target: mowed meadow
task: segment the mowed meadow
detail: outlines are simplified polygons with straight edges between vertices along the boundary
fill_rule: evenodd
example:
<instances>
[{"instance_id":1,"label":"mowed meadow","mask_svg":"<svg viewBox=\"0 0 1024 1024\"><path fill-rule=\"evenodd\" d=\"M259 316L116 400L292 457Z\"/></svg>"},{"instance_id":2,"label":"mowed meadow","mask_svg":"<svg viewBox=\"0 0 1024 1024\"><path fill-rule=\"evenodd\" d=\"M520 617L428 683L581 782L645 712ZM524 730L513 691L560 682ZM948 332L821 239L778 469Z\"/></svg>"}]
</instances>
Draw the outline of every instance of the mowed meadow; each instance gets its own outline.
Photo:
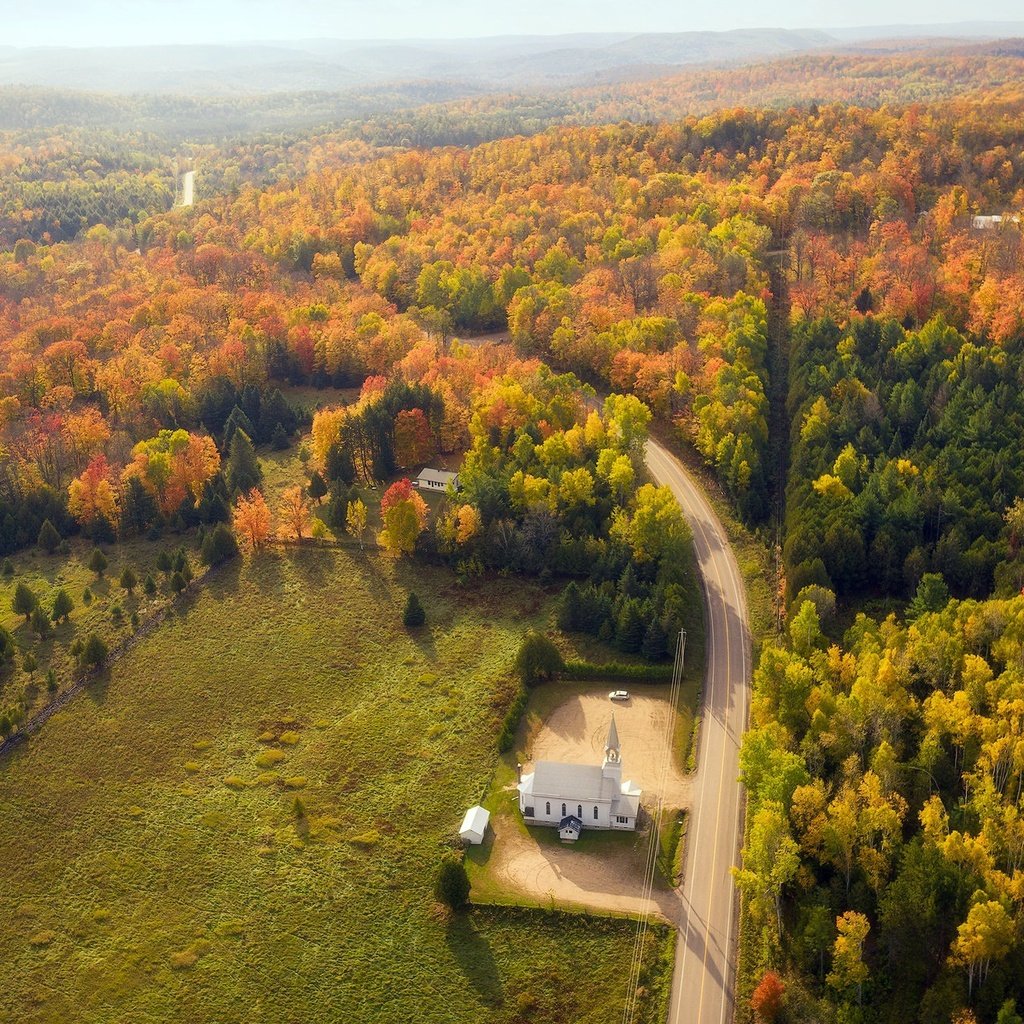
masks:
<instances>
[{"instance_id":1,"label":"mowed meadow","mask_svg":"<svg viewBox=\"0 0 1024 1024\"><path fill-rule=\"evenodd\" d=\"M463 810L481 796L496 762L495 736L510 689L512 660L523 632L550 619L549 595L537 586L509 580L459 584L449 572L336 549L292 550L229 563L177 605L167 621L33 737L0 760L0 1018L27 1021L598 1021L620 1014L635 928L629 922L484 907L448 923L435 905L432 890L436 866L455 835ZM401 627L401 611L409 589L416 589L427 609L427 627L410 633ZM660 963L643 983L658 991L670 955L664 935L651 950Z\"/></svg>"}]
</instances>

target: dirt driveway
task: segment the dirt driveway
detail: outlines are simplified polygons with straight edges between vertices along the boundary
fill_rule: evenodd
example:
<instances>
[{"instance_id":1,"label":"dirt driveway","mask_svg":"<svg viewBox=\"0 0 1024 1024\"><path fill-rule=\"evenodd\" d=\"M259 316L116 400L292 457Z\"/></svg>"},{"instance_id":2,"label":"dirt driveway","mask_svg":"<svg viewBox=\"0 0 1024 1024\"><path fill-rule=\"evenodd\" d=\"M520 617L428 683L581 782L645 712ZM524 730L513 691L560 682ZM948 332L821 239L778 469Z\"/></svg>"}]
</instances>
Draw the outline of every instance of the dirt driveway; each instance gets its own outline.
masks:
<instances>
[{"instance_id":1,"label":"dirt driveway","mask_svg":"<svg viewBox=\"0 0 1024 1024\"><path fill-rule=\"evenodd\" d=\"M488 886L542 903L546 900L633 914L651 910L672 923L679 918L680 896L660 879L647 901L641 890L649 843L648 820L641 832L590 832L575 844L561 844L552 830L536 827L525 830L520 820L510 814L495 814L491 820L494 835L486 862ZM583 691L566 685L563 695L552 693L550 710L530 725L524 771L530 771L535 760L600 764L613 710L623 758L623 778L632 780L643 789L642 805L650 809L664 780L666 806L688 808L690 784L673 757L668 758L668 773L662 774L669 741L667 687L646 688L626 702L610 702L608 685Z\"/></svg>"}]
</instances>

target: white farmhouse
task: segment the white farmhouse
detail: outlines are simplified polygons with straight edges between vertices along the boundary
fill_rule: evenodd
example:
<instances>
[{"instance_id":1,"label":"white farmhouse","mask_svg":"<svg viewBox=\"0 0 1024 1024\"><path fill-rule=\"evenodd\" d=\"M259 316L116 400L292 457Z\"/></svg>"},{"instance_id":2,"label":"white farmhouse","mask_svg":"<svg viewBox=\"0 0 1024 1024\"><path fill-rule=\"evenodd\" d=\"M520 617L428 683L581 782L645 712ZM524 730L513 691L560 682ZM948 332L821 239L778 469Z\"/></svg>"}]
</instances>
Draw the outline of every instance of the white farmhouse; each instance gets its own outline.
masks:
<instances>
[{"instance_id":1,"label":"white farmhouse","mask_svg":"<svg viewBox=\"0 0 1024 1024\"><path fill-rule=\"evenodd\" d=\"M527 824L543 825L557 828L564 839L575 839L581 828L636 830L641 790L630 781L622 782L621 751L613 715L606 743L603 762L600 766L538 761L532 773L524 775L518 786L520 809ZM575 818L581 825L577 827L568 818Z\"/></svg>"},{"instance_id":2,"label":"white farmhouse","mask_svg":"<svg viewBox=\"0 0 1024 1024\"><path fill-rule=\"evenodd\" d=\"M450 484L455 491L459 490L459 478L457 473L425 467L419 474L415 482L416 487L423 490L446 491Z\"/></svg>"}]
</instances>

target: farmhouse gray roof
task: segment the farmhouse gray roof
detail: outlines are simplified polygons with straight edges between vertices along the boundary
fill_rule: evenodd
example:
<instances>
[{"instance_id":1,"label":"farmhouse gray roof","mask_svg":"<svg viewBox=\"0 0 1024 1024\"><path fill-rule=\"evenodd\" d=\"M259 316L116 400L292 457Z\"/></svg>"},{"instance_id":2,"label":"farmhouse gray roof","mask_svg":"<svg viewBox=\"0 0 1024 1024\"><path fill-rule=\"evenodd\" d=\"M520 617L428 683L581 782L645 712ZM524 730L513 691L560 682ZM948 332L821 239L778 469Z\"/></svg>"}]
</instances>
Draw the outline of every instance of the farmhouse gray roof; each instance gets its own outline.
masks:
<instances>
[{"instance_id":1,"label":"farmhouse gray roof","mask_svg":"<svg viewBox=\"0 0 1024 1024\"><path fill-rule=\"evenodd\" d=\"M443 484L445 486L457 478L457 474L453 472L428 468L423 468L416 479Z\"/></svg>"}]
</instances>

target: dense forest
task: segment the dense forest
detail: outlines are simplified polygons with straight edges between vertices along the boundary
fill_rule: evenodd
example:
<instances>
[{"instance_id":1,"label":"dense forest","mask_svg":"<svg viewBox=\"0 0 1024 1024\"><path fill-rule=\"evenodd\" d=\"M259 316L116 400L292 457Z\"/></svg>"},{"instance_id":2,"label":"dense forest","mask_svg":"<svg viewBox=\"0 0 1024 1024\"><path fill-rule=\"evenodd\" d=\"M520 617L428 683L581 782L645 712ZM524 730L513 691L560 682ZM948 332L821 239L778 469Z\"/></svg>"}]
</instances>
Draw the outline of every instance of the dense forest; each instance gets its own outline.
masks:
<instances>
[{"instance_id":1,"label":"dense forest","mask_svg":"<svg viewBox=\"0 0 1024 1024\"><path fill-rule=\"evenodd\" d=\"M308 426L308 494L330 529L362 538L368 522L357 484L391 483L380 503L382 548L447 560L462 574L503 570L575 579L561 605L560 624L656 659L683 618L690 584L672 569L687 530L665 493L643 483L642 442L651 423L696 450L747 524L781 549L780 612L787 629L762 651L742 772L751 800L744 864L744 1008L770 1020L766 992L777 985L789 1020L1013 1020L1021 997L1021 669L1024 389L1024 130L1020 121L1019 56L1010 50L943 57L819 57L571 95L588 126L548 126L575 112L488 98L308 135L297 146L280 135L187 144L201 177L197 207L173 210L175 141L107 128L81 149L43 128L9 128L0 151L0 556L85 536L95 543L234 523L242 542L257 546L268 534L253 446L289 445ZM462 462L463 490L427 530L423 502L400 476L438 455ZM329 400L312 416L288 398L295 388L356 388L348 405ZM2 692L8 729L24 711L13 685ZM19 675L12 638L0 636L7 680ZM762 93L774 73L775 99L806 104L777 110ZM292 512L301 538L309 511L300 492ZM588 387L611 394L598 413L583 399ZM894 613L880 622L862 614L881 601ZM677 118L690 102L727 108ZM47 96L40 119L65 103Z\"/></svg>"}]
</instances>

